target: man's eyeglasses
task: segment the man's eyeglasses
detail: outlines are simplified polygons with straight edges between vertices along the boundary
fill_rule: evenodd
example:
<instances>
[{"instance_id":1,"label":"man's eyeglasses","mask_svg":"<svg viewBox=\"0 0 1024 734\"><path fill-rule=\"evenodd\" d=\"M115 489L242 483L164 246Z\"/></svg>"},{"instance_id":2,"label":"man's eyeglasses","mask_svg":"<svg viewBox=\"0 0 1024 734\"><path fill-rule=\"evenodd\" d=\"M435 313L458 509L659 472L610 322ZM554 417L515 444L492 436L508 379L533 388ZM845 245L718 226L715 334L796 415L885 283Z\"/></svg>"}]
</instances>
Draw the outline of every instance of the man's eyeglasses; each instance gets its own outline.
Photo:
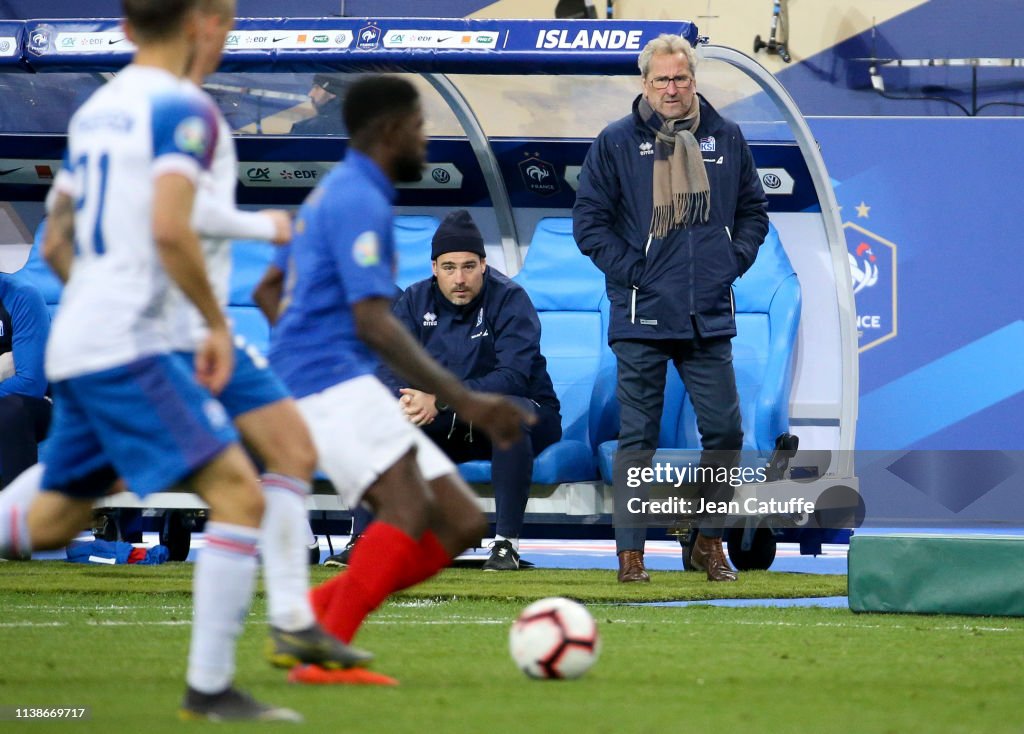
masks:
<instances>
[{"instance_id":1,"label":"man's eyeglasses","mask_svg":"<svg viewBox=\"0 0 1024 734\"><path fill-rule=\"evenodd\" d=\"M693 77L686 75L679 75L681 76L669 77L660 76L650 79L649 82L654 89L659 90L667 89L670 83L674 83L677 88L682 89L688 88L694 81Z\"/></svg>"}]
</instances>

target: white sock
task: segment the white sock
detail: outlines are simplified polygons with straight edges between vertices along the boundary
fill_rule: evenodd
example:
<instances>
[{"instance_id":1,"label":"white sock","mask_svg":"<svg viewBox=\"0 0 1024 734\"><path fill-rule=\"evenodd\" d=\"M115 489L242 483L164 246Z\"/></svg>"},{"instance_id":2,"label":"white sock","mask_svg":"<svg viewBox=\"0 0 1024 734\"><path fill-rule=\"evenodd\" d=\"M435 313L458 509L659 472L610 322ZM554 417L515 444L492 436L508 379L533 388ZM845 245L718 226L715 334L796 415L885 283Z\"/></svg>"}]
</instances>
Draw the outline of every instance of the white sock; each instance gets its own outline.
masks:
<instances>
[{"instance_id":1,"label":"white sock","mask_svg":"<svg viewBox=\"0 0 1024 734\"><path fill-rule=\"evenodd\" d=\"M310 627L316 621L308 599L309 581L308 538L312 535L309 524L306 498L309 492L309 484L298 479L278 474L266 473L261 476L266 503L261 534L262 558L268 602L268 613L270 624L285 631L296 631Z\"/></svg>"},{"instance_id":2,"label":"white sock","mask_svg":"<svg viewBox=\"0 0 1024 734\"><path fill-rule=\"evenodd\" d=\"M519 553L519 538L507 538L503 536L499 535L495 535L495 542L502 541L502 540L507 541L511 544L516 553Z\"/></svg>"},{"instance_id":3,"label":"white sock","mask_svg":"<svg viewBox=\"0 0 1024 734\"><path fill-rule=\"evenodd\" d=\"M0 558L5 554L22 557L29 556L32 549L26 521L27 512L33 501L40 492L44 466L40 464L36 464L23 472L0 493Z\"/></svg>"},{"instance_id":4,"label":"white sock","mask_svg":"<svg viewBox=\"0 0 1024 734\"><path fill-rule=\"evenodd\" d=\"M230 686L234 676L236 640L242 629L254 590L257 562L258 529L225 523L208 522L205 530L206 544L199 554L195 564L193 586L193 625L186 680L192 688L206 694L218 693Z\"/></svg>"}]
</instances>

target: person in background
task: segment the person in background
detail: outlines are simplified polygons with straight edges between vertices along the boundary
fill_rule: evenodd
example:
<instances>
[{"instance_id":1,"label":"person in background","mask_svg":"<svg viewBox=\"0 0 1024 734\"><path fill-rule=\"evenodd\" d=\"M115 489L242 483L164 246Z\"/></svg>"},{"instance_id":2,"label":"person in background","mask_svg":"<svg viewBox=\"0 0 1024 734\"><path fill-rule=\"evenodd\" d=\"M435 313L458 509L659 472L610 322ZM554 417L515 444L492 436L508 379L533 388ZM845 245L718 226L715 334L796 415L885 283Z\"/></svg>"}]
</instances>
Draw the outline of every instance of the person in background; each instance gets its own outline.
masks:
<instances>
[{"instance_id":1,"label":"person in background","mask_svg":"<svg viewBox=\"0 0 1024 734\"><path fill-rule=\"evenodd\" d=\"M456 463L477 459L492 461L491 481L496 505L495 541L483 566L484 571L518 570L520 562L519 543L530 490L534 456L561 438L560 406L540 348L541 327L537 312L523 288L487 265L483 237L467 210L455 210L444 219L433 236L431 256L434 276L410 285L396 302L393 312L438 363L450 369L470 388L501 394L538 419L519 441L505 448L495 446L459 414L420 385L403 380L386 368L380 376L399 398L406 417L418 426Z\"/></svg>"},{"instance_id":2,"label":"person in background","mask_svg":"<svg viewBox=\"0 0 1024 734\"><path fill-rule=\"evenodd\" d=\"M345 131L342 116L342 100L349 82L346 76L341 74L322 74L314 75L313 82L308 94L315 112L314 116L295 122L291 129L291 135L342 135Z\"/></svg>"},{"instance_id":3,"label":"person in background","mask_svg":"<svg viewBox=\"0 0 1024 734\"><path fill-rule=\"evenodd\" d=\"M721 116L697 91L697 57L688 40L666 33L649 42L639 55L641 90L629 115L607 126L591 146L582 169L573 213L575 242L605 275L610 308L609 343L618 360L617 396L622 414L615 470L616 538L620 582L649 582L643 559L646 528L642 522L622 522L628 495L624 477L631 466L649 466L658 442L668 361L676 368L693 403L702 442L704 466L735 465L744 439L730 342L736 331L731 285L751 267L768 230L767 202L750 150L737 124ZM722 550L722 520L708 517L701 520L692 555L694 567L705 571L710 582L737 579ZM709 485L700 490L717 502L729 487Z\"/></svg>"},{"instance_id":4,"label":"person in background","mask_svg":"<svg viewBox=\"0 0 1024 734\"><path fill-rule=\"evenodd\" d=\"M44 368L44 354L50 326L49 314L41 294L35 286L16 275L0 273L0 490L38 460L38 444L46 435L53 405L47 396L48 386Z\"/></svg>"}]
</instances>

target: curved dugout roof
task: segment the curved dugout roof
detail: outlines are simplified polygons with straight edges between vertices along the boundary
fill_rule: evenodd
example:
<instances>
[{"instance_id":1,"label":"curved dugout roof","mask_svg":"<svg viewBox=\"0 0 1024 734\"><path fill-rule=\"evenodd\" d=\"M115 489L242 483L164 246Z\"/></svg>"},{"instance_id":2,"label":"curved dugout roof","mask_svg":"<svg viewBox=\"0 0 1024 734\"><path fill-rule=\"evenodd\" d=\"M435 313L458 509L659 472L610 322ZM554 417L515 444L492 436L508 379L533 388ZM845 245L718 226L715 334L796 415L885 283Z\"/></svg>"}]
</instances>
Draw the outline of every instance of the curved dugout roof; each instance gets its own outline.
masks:
<instances>
[{"instance_id":1,"label":"curved dugout roof","mask_svg":"<svg viewBox=\"0 0 1024 734\"><path fill-rule=\"evenodd\" d=\"M646 43L661 33L675 33L699 44L697 26L685 21L604 21L428 19L244 19L229 36L219 81L250 81L259 74L258 114L295 105L308 87L308 81L281 80L282 73L391 71L422 74L452 111L473 148L498 218L507 263L513 271L518 267L518 237L490 133L481 123L472 103L472 83L454 84L449 76L457 73L459 80L480 79L480 75L580 77L637 75L636 57ZM702 57L740 71L739 84L727 80L719 86L725 96L715 103L741 124L750 140L796 143L812 201L799 204L799 210L820 214L831 270L838 323L835 344L841 352L841 399L819 417L839 424L842 474L852 476L852 452L856 414L857 372L855 313L847 256L834 195L821 157L800 112L784 88L755 61L732 49L704 45ZM116 20L60 21L0 22L0 85L32 97L30 106L15 104L0 112L0 131L11 131L3 118L28 119L38 116L44 132L62 132L68 116L85 94L130 60L132 49ZM50 171L36 167L37 184L45 183ZM635 81L624 80L624 94L636 94ZM587 114L596 110L583 99L581 105ZM538 137L537 129L528 129L522 137ZM583 143L595 133L589 129L579 137ZM706 89L706 71L702 65L701 89ZM600 129L599 113L589 115ZM55 119L56 127L46 124L48 116ZM572 86L563 95L572 99Z\"/></svg>"}]
</instances>

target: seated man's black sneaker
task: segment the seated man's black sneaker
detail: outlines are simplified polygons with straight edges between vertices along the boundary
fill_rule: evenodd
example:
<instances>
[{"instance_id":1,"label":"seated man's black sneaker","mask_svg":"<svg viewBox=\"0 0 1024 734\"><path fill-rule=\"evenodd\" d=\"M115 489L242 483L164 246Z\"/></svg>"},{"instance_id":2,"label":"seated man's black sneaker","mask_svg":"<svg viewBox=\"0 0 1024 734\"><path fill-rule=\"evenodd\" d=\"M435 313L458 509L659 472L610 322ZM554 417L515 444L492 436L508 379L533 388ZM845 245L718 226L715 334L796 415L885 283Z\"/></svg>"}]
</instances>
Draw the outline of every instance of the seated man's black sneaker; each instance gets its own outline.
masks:
<instances>
[{"instance_id":1,"label":"seated man's black sneaker","mask_svg":"<svg viewBox=\"0 0 1024 734\"><path fill-rule=\"evenodd\" d=\"M340 553L330 556L324 560L323 565L331 567L346 567L349 565L351 554L356 544L361 536L361 533L351 537L344 549Z\"/></svg>"},{"instance_id":2,"label":"seated man's black sneaker","mask_svg":"<svg viewBox=\"0 0 1024 734\"><path fill-rule=\"evenodd\" d=\"M506 571L519 570L520 564L520 557L518 553L511 542L507 540L498 540L491 544L491 553L489 557L482 567L484 571Z\"/></svg>"},{"instance_id":3,"label":"seated man's black sneaker","mask_svg":"<svg viewBox=\"0 0 1024 734\"><path fill-rule=\"evenodd\" d=\"M315 566L319 564L321 553L318 540L315 536L313 543L307 546L309 565Z\"/></svg>"}]
</instances>

